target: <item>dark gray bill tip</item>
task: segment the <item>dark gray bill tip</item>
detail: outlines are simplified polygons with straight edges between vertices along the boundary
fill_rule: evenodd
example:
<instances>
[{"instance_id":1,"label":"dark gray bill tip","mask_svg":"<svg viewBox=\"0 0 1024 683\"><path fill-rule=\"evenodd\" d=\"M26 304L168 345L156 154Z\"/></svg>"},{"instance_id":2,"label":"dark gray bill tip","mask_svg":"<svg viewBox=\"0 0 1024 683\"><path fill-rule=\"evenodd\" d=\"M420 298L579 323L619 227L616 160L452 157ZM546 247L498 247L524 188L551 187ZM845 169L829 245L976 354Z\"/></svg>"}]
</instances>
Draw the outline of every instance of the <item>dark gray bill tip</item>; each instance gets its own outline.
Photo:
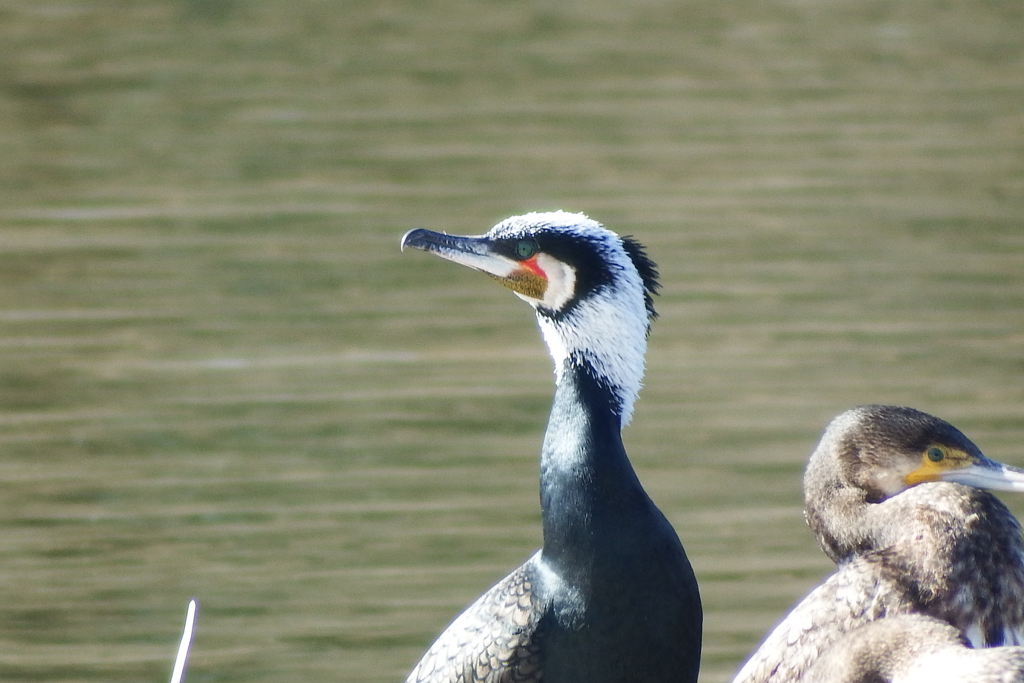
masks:
<instances>
[{"instance_id":1,"label":"dark gray bill tip","mask_svg":"<svg viewBox=\"0 0 1024 683\"><path fill-rule=\"evenodd\" d=\"M422 249L426 247L426 245L430 243L429 236L434 234L430 231L420 228L408 230L403 236L400 243L400 249L403 250L407 247Z\"/></svg>"},{"instance_id":2,"label":"dark gray bill tip","mask_svg":"<svg viewBox=\"0 0 1024 683\"><path fill-rule=\"evenodd\" d=\"M489 241L483 237L451 235L420 228L411 230L404 235L401 242L402 248L409 247L435 253L451 260L459 260L456 255L461 254L481 256L488 256L490 249Z\"/></svg>"}]
</instances>

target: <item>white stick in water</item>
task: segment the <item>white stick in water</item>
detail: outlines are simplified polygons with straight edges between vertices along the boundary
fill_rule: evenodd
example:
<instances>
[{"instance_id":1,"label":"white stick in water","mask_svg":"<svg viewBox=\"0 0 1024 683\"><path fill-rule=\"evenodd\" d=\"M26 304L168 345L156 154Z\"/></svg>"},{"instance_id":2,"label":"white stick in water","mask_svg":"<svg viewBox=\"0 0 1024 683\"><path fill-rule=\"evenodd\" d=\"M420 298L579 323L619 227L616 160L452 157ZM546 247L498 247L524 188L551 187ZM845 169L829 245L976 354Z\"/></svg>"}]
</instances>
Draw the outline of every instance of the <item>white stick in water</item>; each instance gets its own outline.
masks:
<instances>
[{"instance_id":1,"label":"white stick in water","mask_svg":"<svg viewBox=\"0 0 1024 683\"><path fill-rule=\"evenodd\" d=\"M197 600L193 599L189 601L183 632L176 657L172 674L170 679L170 683L181 683L185 667L189 652L194 629L197 606Z\"/></svg>"}]
</instances>

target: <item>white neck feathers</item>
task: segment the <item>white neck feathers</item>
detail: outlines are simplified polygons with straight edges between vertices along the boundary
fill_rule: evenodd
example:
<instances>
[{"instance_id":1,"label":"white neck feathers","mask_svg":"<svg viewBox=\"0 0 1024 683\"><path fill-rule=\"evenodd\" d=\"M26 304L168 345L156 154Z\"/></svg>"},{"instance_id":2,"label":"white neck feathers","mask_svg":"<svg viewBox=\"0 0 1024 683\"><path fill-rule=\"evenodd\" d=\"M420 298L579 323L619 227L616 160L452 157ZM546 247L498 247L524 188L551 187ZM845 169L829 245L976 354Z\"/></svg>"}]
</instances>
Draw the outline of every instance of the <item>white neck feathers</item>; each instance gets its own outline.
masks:
<instances>
[{"instance_id":1,"label":"white neck feathers","mask_svg":"<svg viewBox=\"0 0 1024 683\"><path fill-rule=\"evenodd\" d=\"M627 424L631 418L634 402L641 387L644 372L648 318L643 302L642 287L638 274L622 274L622 279L611 287L604 287L578 303L559 319L551 318L542 311L538 311L538 321L555 366L556 383L560 383L565 369L575 362L584 361L592 367L598 378L607 384L615 394L621 408L621 425Z\"/></svg>"}]
</instances>

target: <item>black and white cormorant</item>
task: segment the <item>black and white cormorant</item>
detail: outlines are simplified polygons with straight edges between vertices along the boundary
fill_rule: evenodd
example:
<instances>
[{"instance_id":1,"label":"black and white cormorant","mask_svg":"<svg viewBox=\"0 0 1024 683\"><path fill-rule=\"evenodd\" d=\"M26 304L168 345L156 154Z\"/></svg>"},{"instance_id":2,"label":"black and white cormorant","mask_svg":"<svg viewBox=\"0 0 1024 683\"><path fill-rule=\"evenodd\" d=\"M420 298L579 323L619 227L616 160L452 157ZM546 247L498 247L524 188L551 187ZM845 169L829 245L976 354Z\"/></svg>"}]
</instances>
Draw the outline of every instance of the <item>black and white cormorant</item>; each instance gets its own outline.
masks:
<instances>
[{"instance_id":1,"label":"black and white cormorant","mask_svg":"<svg viewBox=\"0 0 1024 683\"><path fill-rule=\"evenodd\" d=\"M958 629L944 621L918 614L907 614L887 617L870 622L849 632L821 654L803 677L801 683L1024 683L1024 646L1008 646L972 649Z\"/></svg>"},{"instance_id":2,"label":"black and white cormorant","mask_svg":"<svg viewBox=\"0 0 1024 683\"><path fill-rule=\"evenodd\" d=\"M410 673L407 683L487 682L690 683L697 680L702 630L702 612L696 581L677 534L642 488L622 445L620 429L629 420L643 374L647 335L653 314L652 295L657 289L656 268L636 241L620 237L582 214L551 212L509 217L481 236L452 236L420 229L410 231L402 238L402 246L420 249L486 273L532 305L555 366L556 389L540 455L540 494L544 547L472 604L442 633Z\"/></svg>"},{"instance_id":3,"label":"black and white cormorant","mask_svg":"<svg viewBox=\"0 0 1024 683\"><path fill-rule=\"evenodd\" d=\"M799 603L768 637L739 672L733 683L780 683L798 680L819 654L846 633L868 622L896 614L923 614L943 620L959 630L974 647L1024 644L1024 543L1019 522L995 496L982 489L1024 491L1024 471L991 461L953 425L914 409L889 406L863 406L838 415L827 428L808 463L804 479L806 519L826 554L837 563L837 571Z\"/></svg>"}]
</instances>

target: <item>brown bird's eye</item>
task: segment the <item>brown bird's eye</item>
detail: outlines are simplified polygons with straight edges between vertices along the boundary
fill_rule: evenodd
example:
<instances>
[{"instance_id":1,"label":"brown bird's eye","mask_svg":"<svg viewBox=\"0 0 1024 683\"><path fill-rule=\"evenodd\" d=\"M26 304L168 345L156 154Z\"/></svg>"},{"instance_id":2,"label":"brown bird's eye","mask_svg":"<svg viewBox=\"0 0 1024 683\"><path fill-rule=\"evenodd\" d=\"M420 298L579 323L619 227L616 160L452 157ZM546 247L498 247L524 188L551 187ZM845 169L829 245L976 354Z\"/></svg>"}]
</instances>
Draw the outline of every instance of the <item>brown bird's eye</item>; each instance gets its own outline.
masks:
<instances>
[{"instance_id":1,"label":"brown bird's eye","mask_svg":"<svg viewBox=\"0 0 1024 683\"><path fill-rule=\"evenodd\" d=\"M943 460L945 456L943 450L937 447L931 447L927 449L926 454L930 461L935 462L939 462Z\"/></svg>"}]
</instances>

